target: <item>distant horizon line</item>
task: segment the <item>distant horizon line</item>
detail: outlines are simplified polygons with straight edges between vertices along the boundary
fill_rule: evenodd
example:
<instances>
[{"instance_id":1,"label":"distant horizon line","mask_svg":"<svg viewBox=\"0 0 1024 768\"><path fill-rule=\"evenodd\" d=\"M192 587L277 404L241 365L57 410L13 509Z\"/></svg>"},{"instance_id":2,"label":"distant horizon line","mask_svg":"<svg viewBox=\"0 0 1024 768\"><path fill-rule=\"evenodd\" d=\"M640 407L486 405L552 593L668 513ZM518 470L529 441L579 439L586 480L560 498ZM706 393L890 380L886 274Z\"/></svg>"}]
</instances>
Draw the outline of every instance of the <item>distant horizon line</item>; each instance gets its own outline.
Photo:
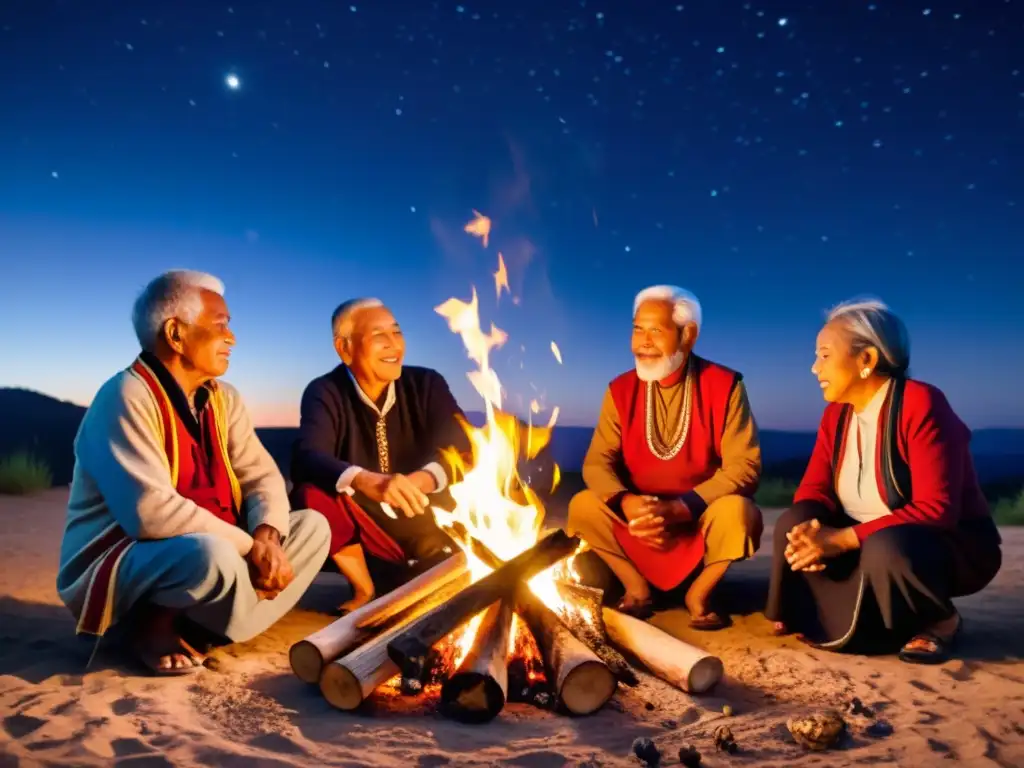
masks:
<instances>
[{"instance_id":1,"label":"distant horizon line","mask_svg":"<svg viewBox=\"0 0 1024 768\"><path fill-rule=\"evenodd\" d=\"M19 390L31 393L80 408L87 409L89 404L51 394L47 392L27 386L16 386L0 385L0 391L7 390ZM759 425L759 430L763 432L783 433L803 435L814 434L817 430L817 425L805 427L776 427ZM298 421L290 421L286 423L263 423L257 418L253 418L254 428L263 430L272 429L296 429L300 426ZM1019 425L971 427L971 432L994 431L1024 431L1024 424ZM596 423L564 423L558 422L554 428L596 429ZM485 412L481 410L471 409L462 409L467 416L483 416ZM545 425L537 423L533 426L543 427ZM249 407L250 413L254 413L254 409Z\"/></svg>"}]
</instances>

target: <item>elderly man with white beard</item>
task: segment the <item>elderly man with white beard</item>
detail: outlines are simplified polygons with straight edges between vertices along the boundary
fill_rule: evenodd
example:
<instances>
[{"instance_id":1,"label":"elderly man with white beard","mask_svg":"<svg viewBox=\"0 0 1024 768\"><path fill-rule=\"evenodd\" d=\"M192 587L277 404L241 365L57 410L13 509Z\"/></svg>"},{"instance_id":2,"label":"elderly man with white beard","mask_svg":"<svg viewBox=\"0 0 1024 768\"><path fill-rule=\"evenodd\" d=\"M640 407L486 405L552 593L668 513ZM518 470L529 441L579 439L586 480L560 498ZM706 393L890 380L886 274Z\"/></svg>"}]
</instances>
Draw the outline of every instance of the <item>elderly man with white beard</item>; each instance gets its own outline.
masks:
<instances>
[{"instance_id":1,"label":"elderly man with white beard","mask_svg":"<svg viewBox=\"0 0 1024 768\"><path fill-rule=\"evenodd\" d=\"M694 629L716 631L727 624L710 606L712 594L732 563L752 556L760 546L762 515L751 499L760 479L761 463L759 437L741 374L701 358L692 352L701 327L702 311L696 297L676 286L655 286L642 291L635 297L632 339L635 368L612 380L605 394L595 433L584 461L583 476L587 488L572 499L569 508L569 532L581 536L620 581L625 592L618 609L644 619L653 613L652 586L664 594L690 580L684 600Z\"/></svg>"}]
</instances>

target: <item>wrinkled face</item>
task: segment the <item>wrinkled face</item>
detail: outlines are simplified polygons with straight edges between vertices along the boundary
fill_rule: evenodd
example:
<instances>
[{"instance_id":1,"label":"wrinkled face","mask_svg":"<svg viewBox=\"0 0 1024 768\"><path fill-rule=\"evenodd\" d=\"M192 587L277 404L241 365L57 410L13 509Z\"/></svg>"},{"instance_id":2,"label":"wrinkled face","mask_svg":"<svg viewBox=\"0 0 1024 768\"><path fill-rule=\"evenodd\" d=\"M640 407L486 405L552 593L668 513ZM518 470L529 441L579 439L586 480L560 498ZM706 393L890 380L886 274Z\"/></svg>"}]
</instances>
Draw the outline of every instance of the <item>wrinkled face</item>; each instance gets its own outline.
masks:
<instances>
[{"instance_id":1,"label":"wrinkled face","mask_svg":"<svg viewBox=\"0 0 1024 768\"><path fill-rule=\"evenodd\" d=\"M855 354L851 346L850 334L842 323L834 321L825 325L817 336L815 362L811 370L819 382L824 398L827 402L848 402L848 396L852 388L862 381L861 372L865 367L872 368L872 355L866 351Z\"/></svg>"},{"instance_id":2,"label":"wrinkled face","mask_svg":"<svg viewBox=\"0 0 1024 768\"><path fill-rule=\"evenodd\" d=\"M405 353L405 341L400 327L391 312L386 307L371 307L358 310L353 318L353 328L349 339L342 344L342 358L356 375L371 381L392 382L400 377Z\"/></svg>"},{"instance_id":3,"label":"wrinkled face","mask_svg":"<svg viewBox=\"0 0 1024 768\"><path fill-rule=\"evenodd\" d=\"M672 305L669 301L652 300L641 303L634 317L631 349L635 358L636 369L640 378L645 381L654 381L663 379L675 372L685 359L686 349L689 333L685 333L672 321Z\"/></svg>"},{"instance_id":4,"label":"wrinkled face","mask_svg":"<svg viewBox=\"0 0 1024 768\"><path fill-rule=\"evenodd\" d=\"M228 371L231 348L235 343L235 337L229 327L230 317L224 297L212 291L200 290L202 310L193 322L189 323L179 319L168 322L165 328L169 345L182 359L187 366L195 371L200 379L206 380L222 376Z\"/></svg>"}]
</instances>

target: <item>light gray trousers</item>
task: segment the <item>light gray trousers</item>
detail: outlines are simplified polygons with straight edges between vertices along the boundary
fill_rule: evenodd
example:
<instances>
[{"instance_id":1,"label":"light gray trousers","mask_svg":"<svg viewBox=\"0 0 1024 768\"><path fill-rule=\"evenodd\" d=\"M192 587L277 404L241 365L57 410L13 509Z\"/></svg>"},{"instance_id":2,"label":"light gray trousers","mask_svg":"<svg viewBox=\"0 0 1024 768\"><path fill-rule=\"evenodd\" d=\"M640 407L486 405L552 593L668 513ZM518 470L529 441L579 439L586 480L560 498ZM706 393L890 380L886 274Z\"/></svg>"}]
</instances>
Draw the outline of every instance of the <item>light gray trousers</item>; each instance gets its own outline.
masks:
<instances>
[{"instance_id":1,"label":"light gray trousers","mask_svg":"<svg viewBox=\"0 0 1024 768\"><path fill-rule=\"evenodd\" d=\"M283 540L283 548L295 573L294 581L272 600L259 599L252 585L247 561L239 555L233 542L210 534L189 534L162 540L136 542L126 553L117 571L115 616L124 616L139 600L180 611L197 624L234 642L246 641L264 632L296 605L324 564L330 543L330 533L327 521L320 513L309 509L291 512L289 535Z\"/></svg>"}]
</instances>

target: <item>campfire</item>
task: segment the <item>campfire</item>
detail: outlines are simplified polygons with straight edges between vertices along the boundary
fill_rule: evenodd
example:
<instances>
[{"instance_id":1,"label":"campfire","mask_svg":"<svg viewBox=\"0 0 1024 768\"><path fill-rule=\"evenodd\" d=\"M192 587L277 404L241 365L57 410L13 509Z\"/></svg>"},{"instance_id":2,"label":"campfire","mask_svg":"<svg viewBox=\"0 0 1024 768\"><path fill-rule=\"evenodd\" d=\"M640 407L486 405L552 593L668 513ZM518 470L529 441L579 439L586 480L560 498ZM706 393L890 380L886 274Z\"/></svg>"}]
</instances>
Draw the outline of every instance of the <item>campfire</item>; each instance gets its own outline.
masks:
<instances>
[{"instance_id":1,"label":"campfire","mask_svg":"<svg viewBox=\"0 0 1024 768\"><path fill-rule=\"evenodd\" d=\"M435 309L461 338L476 368L467 375L485 403L486 422L479 428L464 424L473 450L468 468L454 448L447 455L459 479L450 486L454 509L432 508L437 523L459 544L461 552L292 646L289 658L298 678L318 685L327 701L340 710L356 710L379 686L396 685L407 695L420 695L439 684L441 711L463 722L485 722L497 716L508 701L524 701L578 715L592 714L610 701L619 684L636 685L637 676L619 648L650 672L682 690L701 693L713 687L722 675L721 661L645 623L603 606L601 592L581 586L573 563L586 544L560 530L544 532L544 504L517 472L521 458L533 458L548 444L559 412L553 408L545 426L538 427L502 410L502 384L489 362L491 351L505 343L507 335L492 324L488 333L481 329L476 289L468 302L453 298ZM465 230L487 245L491 220L477 212ZM502 256L494 280L498 297L509 286ZM530 419L544 410L536 400L530 406ZM561 363L559 347L552 341L551 352Z\"/></svg>"}]
</instances>

